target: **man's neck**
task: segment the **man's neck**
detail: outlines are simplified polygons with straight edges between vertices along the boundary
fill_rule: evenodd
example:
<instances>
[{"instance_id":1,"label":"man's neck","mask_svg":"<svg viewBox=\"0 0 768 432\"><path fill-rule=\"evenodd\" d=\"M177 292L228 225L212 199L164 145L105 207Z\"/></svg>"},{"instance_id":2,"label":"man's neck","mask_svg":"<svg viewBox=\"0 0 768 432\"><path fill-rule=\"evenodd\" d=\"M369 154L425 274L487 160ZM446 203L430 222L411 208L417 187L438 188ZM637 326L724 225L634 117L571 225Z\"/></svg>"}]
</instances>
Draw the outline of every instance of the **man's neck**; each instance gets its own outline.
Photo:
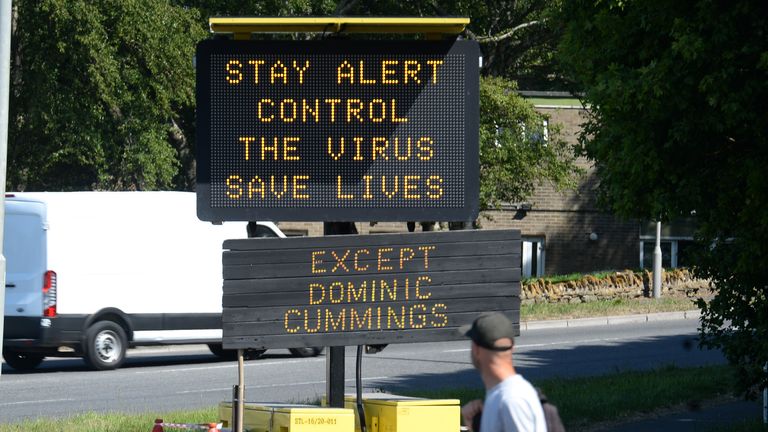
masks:
<instances>
[{"instance_id":1,"label":"man's neck","mask_svg":"<svg viewBox=\"0 0 768 432\"><path fill-rule=\"evenodd\" d=\"M509 365L499 365L491 364L488 369L481 374L481 377L484 383L486 390L490 390L491 389L509 377L516 375L516 372L513 366Z\"/></svg>"}]
</instances>

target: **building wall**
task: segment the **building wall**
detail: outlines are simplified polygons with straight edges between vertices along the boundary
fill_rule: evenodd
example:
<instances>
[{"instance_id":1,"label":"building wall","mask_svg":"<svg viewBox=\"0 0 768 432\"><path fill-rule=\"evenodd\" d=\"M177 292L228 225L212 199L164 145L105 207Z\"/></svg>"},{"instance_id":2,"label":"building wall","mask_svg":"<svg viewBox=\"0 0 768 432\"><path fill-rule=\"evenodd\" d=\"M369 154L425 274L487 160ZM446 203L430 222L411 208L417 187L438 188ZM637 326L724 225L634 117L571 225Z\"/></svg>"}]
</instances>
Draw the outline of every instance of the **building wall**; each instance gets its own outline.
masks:
<instances>
[{"instance_id":1,"label":"building wall","mask_svg":"<svg viewBox=\"0 0 768 432\"><path fill-rule=\"evenodd\" d=\"M586 172L575 190L558 191L549 184L540 184L528 203L530 210L517 210L511 206L501 211L487 212L491 219L481 221L485 228L519 228L523 236L545 237L545 274L560 274L601 270L638 268L639 259L638 222L620 220L598 209L595 190L598 183L594 168L585 158L579 158L576 163ZM538 110L550 117L550 136L554 136L554 129L559 128L560 137L573 145L577 144L577 137L586 112L579 106L554 107L543 101L536 104ZM597 236L596 241L589 238L593 233Z\"/></svg>"},{"instance_id":2,"label":"building wall","mask_svg":"<svg viewBox=\"0 0 768 432\"><path fill-rule=\"evenodd\" d=\"M543 237L545 258L544 274L561 274L616 269L616 270L637 268L639 263L639 224L635 221L622 221L597 209L595 190L597 181L594 170L586 159L581 158L577 162L586 172L576 190L558 191L548 184L540 185L529 202L505 206L501 210L488 212L481 215L480 222L483 229L520 229L523 237ZM568 142L576 144L580 125L584 120L584 110L579 106L552 106L545 100L535 102L539 111L549 116L550 137L554 136L554 128L560 127L559 135ZM286 222L278 224L288 235L303 235L318 236L323 234L323 223ZM360 222L355 225L360 234L407 231L406 223L376 223ZM589 239L592 233L596 234L596 239ZM421 227L417 225L416 231L421 231Z\"/></svg>"}]
</instances>

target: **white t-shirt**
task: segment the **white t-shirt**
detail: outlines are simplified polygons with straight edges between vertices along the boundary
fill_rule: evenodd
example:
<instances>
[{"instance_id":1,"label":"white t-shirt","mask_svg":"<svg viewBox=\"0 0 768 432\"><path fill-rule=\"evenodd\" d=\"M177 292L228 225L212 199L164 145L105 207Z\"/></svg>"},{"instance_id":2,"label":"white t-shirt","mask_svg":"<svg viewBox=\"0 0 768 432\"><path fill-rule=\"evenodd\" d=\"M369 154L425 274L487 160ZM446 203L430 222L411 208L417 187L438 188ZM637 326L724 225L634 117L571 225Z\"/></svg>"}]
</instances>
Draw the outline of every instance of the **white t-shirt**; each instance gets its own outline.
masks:
<instances>
[{"instance_id":1,"label":"white t-shirt","mask_svg":"<svg viewBox=\"0 0 768 432\"><path fill-rule=\"evenodd\" d=\"M483 406L480 428L480 432L546 432L546 425L545 416L537 392L531 384L520 375L516 374L506 379L486 392L486 396Z\"/></svg>"}]
</instances>

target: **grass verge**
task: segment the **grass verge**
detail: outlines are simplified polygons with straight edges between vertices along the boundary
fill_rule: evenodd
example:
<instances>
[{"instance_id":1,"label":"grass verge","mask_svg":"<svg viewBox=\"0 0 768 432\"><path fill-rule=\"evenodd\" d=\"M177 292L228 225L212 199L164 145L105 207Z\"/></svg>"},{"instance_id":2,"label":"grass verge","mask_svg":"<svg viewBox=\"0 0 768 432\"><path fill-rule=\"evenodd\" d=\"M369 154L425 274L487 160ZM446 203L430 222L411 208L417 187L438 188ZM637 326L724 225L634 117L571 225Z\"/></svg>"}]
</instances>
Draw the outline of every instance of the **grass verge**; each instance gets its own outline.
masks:
<instances>
[{"instance_id":1,"label":"grass verge","mask_svg":"<svg viewBox=\"0 0 768 432\"><path fill-rule=\"evenodd\" d=\"M727 396L732 390L732 370L724 366L685 368L671 366L651 371L625 372L602 376L566 379L549 379L535 382L558 408L568 430L578 430L594 424L608 421L617 422L665 408L698 404L702 402ZM58 420L37 420L8 425L0 425L0 432L49 432L53 431L70 432L114 432L149 431L156 417L168 421L184 423L203 423L217 420L217 407L202 410L144 414L105 414L91 413ZM483 397L484 393L480 388L466 389L450 389L435 391L414 391L408 395L437 399L459 399L463 402Z\"/></svg>"},{"instance_id":2,"label":"grass verge","mask_svg":"<svg viewBox=\"0 0 768 432\"><path fill-rule=\"evenodd\" d=\"M0 432L134 432L146 432L151 430L156 418L161 418L168 422L185 423L207 423L218 419L218 407L210 407L205 409L169 412L160 414L152 413L133 414L129 413L86 413L62 419L40 419L11 424L0 425Z\"/></svg>"},{"instance_id":3,"label":"grass verge","mask_svg":"<svg viewBox=\"0 0 768 432\"><path fill-rule=\"evenodd\" d=\"M684 368L669 366L657 370L624 372L603 376L580 378L542 380L532 383L540 388L558 408L567 430L581 430L597 423L610 422L619 422L662 409L679 406L697 406L703 401L716 399L725 397L732 393L733 372L730 368L723 366ZM459 399L464 403L484 396L483 389L453 389L441 391L413 392L409 395L436 399L443 398Z\"/></svg>"},{"instance_id":4,"label":"grass verge","mask_svg":"<svg viewBox=\"0 0 768 432\"><path fill-rule=\"evenodd\" d=\"M640 314L694 310L697 308L692 299L667 297L669 298L654 299L648 298L603 300L585 303L545 303L521 305L521 320L526 321L581 318L618 315Z\"/></svg>"}]
</instances>

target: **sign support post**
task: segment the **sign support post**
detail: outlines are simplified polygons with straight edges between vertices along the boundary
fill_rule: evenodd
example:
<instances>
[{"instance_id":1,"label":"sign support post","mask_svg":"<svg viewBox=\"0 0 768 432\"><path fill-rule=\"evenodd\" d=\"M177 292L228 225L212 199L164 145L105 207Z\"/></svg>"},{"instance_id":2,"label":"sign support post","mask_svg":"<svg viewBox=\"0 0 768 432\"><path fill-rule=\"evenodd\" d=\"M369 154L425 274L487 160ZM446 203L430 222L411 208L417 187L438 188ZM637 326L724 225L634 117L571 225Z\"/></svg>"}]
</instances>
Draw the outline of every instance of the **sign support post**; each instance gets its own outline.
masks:
<instances>
[{"instance_id":1,"label":"sign support post","mask_svg":"<svg viewBox=\"0 0 768 432\"><path fill-rule=\"evenodd\" d=\"M345 372L345 346L332 346L327 348L326 361L326 396L329 407L340 408L344 408ZM350 222L324 222L324 235L353 235L358 234L354 223Z\"/></svg>"},{"instance_id":2,"label":"sign support post","mask_svg":"<svg viewBox=\"0 0 768 432\"><path fill-rule=\"evenodd\" d=\"M236 432L243 432L244 406L244 349L237 349L238 363L238 386L237 391L236 424Z\"/></svg>"}]
</instances>

